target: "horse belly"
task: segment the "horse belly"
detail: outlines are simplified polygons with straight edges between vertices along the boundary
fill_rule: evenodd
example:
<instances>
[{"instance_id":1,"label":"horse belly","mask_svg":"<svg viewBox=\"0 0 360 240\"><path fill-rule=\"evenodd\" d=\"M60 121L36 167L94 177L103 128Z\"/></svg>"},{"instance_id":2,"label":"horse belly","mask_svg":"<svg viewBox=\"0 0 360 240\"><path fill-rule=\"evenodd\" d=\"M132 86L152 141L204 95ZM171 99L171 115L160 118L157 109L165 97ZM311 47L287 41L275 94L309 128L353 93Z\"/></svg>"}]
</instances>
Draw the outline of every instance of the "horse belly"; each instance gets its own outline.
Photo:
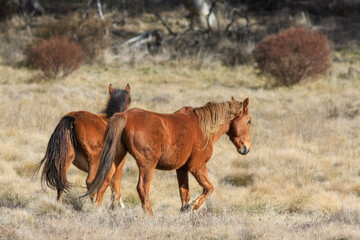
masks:
<instances>
[{"instance_id":1,"label":"horse belly","mask_svg":"<svg viewBox=\"0 0 360 240\"><path fill-rule=\"evenodd\" d=\"M181 167L186 163L190 156L192 149L192 141L189 140L191 135L183 130L176 129L176 132L173 128L171 132L174 132L173 137L167 137L171 140L162 144L161 149L161 156L156 168L163 170L172 170L177 169Z\"/></svg>"},{"instance_id":2,"label":"horse belly","mask_svg":"<svg viewBox=\"0 0 360 240\"><path fill-rule=\"evenodd\" d=\"M187 154L172 154L165 152L164 154L164 151L162 155L160 158L158 163L156 167L156 169L163 170L172 170L177 169L184 165L186 162L188 158Z\"/></svg>"},{"instance_id":3,"label":"horse belly","mask_svg":"<svg viewBox=\"0 0 360 240\"><path fill-rule=\"evenodd\" d=\"M79 151L76 151L75 158L73 161L73 164L79 169L85 172L87 172L89 171L89 167L87 158Z\"/></svg>"}]
</instances>

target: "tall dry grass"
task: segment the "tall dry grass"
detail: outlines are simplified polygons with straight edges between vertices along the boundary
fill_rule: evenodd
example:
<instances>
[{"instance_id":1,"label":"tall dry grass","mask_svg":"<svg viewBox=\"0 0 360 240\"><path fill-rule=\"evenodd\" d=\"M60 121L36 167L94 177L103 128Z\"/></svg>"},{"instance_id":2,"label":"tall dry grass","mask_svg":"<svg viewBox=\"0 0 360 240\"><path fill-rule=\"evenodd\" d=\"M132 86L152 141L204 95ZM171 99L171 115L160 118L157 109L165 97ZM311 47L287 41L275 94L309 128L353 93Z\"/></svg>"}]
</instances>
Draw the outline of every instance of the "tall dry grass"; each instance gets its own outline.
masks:
<instances>
[{"instance_id":1,"label":"tall dry grass","mask_svg":"<svg viewBox=\"0 0 360 240\"><path fill-rule=\"evenodd\" d=\"M34 81L37 72L5 66L0 66L0 161L0 239L80 239L126 239L130 238L143 239L211 239L360 239L360 161L360 111L359 78L353 75L347 75L350 67L360 69L359 61L350 61L352 53L335 53L340 60L335 62L330 74L320 81L304 83L291 89L283 88L268 88L266 82L251 66L229 68L216 64L199 68L188 62L146 63L101 69L93 66L84 66L61 82L42 82ZM106 193L103 205L97 209L91 204L89 199L77 199L85 190L85 174L72 166L69 172L69 181L73 184L69 194L65 195L63 205L56 203L54 190L42 191L39 177L32 178L33 166L43 157L47 142L59 119L69 111L84 110L99 113L107 98L107 87L109 82L118 87L130 82L132 89L132 106L159 112L172 112L184 106L200 106L209 101L227 101L232 96L238 99L250 97L252 149L247 156L240 156L225 135L215 144L213 157L208 164L208 171L215 190L199 211L186 215L179 214L180 203L175 172L156 171L150 190L150 198L155 214L155 218L148 218L142 212L136 189L138 171L134 160L128 155L125 165L122 186L122 195L126 206L126 210L108 211L110 192ZM194 178L190 177L191 200L203 191Z\"/></svg>"}]
</instances>

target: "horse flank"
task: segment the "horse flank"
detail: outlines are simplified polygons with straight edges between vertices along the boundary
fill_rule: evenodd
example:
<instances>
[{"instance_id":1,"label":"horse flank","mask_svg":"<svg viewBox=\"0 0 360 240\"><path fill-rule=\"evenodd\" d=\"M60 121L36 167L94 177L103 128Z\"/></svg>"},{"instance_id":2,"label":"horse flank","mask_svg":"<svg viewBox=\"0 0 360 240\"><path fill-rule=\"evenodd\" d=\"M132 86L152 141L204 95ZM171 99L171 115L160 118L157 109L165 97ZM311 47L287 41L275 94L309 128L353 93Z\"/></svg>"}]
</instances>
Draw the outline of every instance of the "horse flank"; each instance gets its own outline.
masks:
<instances>
[{"instance_id":1,"label":"horse flank","mask_svg":"<svg viewBox=\"0 0 360 240\"><path fill-rule=\"evenodd\" d=\"M201 107L195 108L193 110L198 119L200 128L205 137L207 141L219 131L222 125L230 121L236 117L241 115L243 110L242 106L242 102L232 101L228 101L230 102L216 103L210 102Z\"/></svg>"}]
</instances>

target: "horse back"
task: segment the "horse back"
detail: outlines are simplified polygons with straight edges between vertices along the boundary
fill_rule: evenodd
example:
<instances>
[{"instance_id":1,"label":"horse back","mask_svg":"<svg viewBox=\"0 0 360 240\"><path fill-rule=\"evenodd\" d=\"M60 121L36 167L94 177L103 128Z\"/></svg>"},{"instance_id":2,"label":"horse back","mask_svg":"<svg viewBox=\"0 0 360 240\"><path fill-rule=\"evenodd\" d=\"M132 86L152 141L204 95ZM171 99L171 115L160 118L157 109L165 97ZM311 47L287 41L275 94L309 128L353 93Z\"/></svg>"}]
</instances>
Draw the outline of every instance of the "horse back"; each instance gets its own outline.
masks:
<instances>
[{"instance_id":1,"label":"horse back","mask_svg":"<svg viewBox=\"0 0 360 240\"><path fill-rule=\"evenodd\" d=\"M151 159L156 159L156 168L166 170L176 169L185 164L192 152L194 147L197 143L202 141L202 137L196 116L193 113L191 108L182 109L172 114L164 114L156 113L140 109L132 109L120 114L122 118L126 118L126 124L121 136L123 144L127 147L128 151L136 158Z\"/></svg>"},{"instance_id":2,"label":"horse back","mask_svg":"<svg viewBox=\"0 0 360 240\"><path fill-rule=\"evenodd\" d=\"M196 116L192 113L191 108L181 109L174 113L170 114L165 114L148 111L142 109L134 108L122 113L115 114L126 118L127 123L125 129L135 134L142 135L152 135L152 137L166 138L162 140L168 140L172 141L179 140L179 137L183 136L188 138L189 136L194 134L199 133L199 129L197 120Z\"/></svg>"}]
</instances>

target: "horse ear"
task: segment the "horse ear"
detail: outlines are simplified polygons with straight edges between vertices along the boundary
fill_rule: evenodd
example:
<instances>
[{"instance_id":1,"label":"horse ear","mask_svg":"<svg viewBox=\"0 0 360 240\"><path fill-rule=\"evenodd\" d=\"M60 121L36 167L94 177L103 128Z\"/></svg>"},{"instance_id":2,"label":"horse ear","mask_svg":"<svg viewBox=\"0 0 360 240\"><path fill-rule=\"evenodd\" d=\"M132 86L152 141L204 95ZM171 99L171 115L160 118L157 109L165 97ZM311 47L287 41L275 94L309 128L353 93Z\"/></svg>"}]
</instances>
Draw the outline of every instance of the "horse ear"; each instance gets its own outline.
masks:
<instances>
[{"instance_id":1,"label":"horse ear","mask_svg":"<svg viewBox=\"0 0 360 240\"><path fill-rule=\"evenodd\" d=\"M246 110L248 106L249 102L249 98L246 98L243 102L243 109Z\"/></svg>"},{"instance_id":2,"label":"horse ear","mask_svg":"<svg viewBox=\"0 0 360 240\"><path fill-rule=\"evenodd\" d=\"M124 89L125 90L128 92L130 92L130 85L128 83Z\"/></svg>"},{"instance_id":3,"label":"horse ear","mask_svg":"<svg viewBox=\"0 0 360 240\"><path fill-rule=\"evenodd\" d=\"M109 93L111 96L112 91L113 93L114 87L113 89L112 84L110 84L109 87Z\"/></svg>"},{"instance_id":4,"label":"horse ear","mask_svg":"<svg viewBox=\"0 0 360 240\"><path fill-rule=\"evenodd\" d=\"M231 99L232 101L236 101L234 97L232 95Z\"/></svg>"}]
</instances>

